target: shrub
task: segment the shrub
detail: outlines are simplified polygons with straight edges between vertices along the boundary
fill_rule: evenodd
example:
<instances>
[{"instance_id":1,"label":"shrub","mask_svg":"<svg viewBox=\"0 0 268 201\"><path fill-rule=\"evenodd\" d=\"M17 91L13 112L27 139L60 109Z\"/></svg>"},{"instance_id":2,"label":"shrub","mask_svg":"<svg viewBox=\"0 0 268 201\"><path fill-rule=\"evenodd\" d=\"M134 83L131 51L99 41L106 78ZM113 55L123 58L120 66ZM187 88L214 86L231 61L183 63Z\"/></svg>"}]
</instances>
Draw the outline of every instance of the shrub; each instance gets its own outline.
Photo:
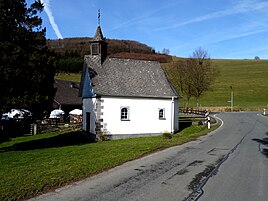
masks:
<instances>
[{"instance_id":1,"label":"shrub","mask_svg":"<svg viewBox=\"0 0 268 201\"><path fill-rule=\"evenodd\" d=\"M166 139L171 139L172 138L172 134L167 132L163 133L163 138Z\"/></svg>"}]
</instances>

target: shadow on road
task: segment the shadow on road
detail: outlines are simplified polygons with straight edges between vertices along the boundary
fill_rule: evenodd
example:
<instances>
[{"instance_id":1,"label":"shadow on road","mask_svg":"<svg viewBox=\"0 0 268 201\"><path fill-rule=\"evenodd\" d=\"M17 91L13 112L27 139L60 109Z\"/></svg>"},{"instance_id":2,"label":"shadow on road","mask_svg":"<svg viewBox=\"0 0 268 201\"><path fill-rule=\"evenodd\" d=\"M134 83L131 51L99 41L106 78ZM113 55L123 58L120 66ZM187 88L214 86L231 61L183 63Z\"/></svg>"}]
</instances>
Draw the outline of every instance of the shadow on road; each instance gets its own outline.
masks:
<instances>
[{"instance_id":1,"label":"shadow on road","mask_svg":"<svg viewBox=\"0 0 268 201\"><path fill-rule=\"evenodd\" d=\"M266 148L262 150L262 152L268 159L268 148Z\"/></svg>"},{"instance_id":2,"label":"shadow on road","mask_svg":"<svg viewBox=\"0 0 268 201\"><path fill-rule=\"evenodd\" d=\"M268 137L265 138L261 139L254 138L253 140L252 138L252 140L257 142L263 145L268 146ZM267 148L263 148L263 149L259 151L263 154L268 158L268 147ZM266 133L267 134L268 136L268 133Z\"/></svg>"}]
</instances>

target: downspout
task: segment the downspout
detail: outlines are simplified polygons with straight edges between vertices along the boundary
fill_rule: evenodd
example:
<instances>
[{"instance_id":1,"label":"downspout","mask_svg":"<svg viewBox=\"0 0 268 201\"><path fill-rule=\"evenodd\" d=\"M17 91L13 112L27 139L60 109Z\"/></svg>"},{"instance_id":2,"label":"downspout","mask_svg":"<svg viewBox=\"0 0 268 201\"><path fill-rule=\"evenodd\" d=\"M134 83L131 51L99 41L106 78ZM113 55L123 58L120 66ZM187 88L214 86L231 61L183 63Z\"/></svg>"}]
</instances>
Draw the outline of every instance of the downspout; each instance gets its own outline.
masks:
<instances>
[{"instance_id":1,"label":"downspout","mask_svg":"<svg viewBox=\"0 0 268 201\"><path fill-rule=\"evenodd\" d=\"M172 97L171 102L171 133L174 133L174 97Z\"/></svg>"}]
</instances>

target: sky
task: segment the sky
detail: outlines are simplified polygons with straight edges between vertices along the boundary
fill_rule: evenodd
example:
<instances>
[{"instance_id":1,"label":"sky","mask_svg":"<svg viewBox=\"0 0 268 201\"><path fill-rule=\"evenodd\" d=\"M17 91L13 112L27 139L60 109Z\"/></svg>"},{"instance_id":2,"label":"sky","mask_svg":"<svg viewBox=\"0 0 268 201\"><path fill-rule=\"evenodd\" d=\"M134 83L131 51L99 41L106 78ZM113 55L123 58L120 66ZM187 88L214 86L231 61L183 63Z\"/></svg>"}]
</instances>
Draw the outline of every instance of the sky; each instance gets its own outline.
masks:
<instances>
[{"instance_id":1,"label":"sky","mask_svg":"<svg viewBox=\"0 0 268 201\"><path fill-rule=\"evenodd\" d=\"M111 39L134 40L145 44L160 52L165 48L170 50L170 55L181 57L190 57L194 51L200 47L209 53L210 58L219 59L254 59L255 55L263 59L268 59L268 0L75 0L41 0L45 6L45 10L40 15L43 20L43 27L46 27L46 39L52 39L78 37L93 37L98 25L98 10L100 9L101 15L100 24L105 37ZM34 0L27 0L26 2L30 3Z\"/></svg>"}]
</instances>

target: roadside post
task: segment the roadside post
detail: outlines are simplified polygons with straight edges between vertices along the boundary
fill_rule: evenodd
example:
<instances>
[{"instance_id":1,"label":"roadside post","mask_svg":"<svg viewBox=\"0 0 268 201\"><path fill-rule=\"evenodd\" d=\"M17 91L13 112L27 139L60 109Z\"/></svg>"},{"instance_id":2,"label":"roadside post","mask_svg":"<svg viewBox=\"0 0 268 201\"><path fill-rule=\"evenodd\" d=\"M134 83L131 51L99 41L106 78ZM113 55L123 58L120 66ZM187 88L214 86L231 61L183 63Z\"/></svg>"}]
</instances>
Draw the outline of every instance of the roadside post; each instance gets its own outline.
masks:
<instances>
[{"instance_id":1,"label":"roadside post","mask_svg":"<svg viewBox=\"0 0 268 201\"><path fill-rule=\"evenodd\" d=\"M208 128L209 130L211 126L210 124L210 121L209 112L206 110L205 116Z\"/></svg>"},{"instance_id":2,"label":"roadside post","mask_svg":"<svg viewBox=\"0 0 268 201\"><path fill-rule=\"evenodd\" d=\"M264 109L263 114L264 115L266 115L266 109Z\"/></svg>"},{"instance_id":3,"label":"roadside post","mask_svg":"<svg viewBox=\"0 0 268 201\"><path fill-rule=\"evenodd\" d=\"M233 88L234 87L230 86L231 92L231 101L230 99L231 107L231 112L233 112L234 100L234 95Z\"/></svg>"},{"instance_id":4,"label":"roadside post","mask_svg":"<svg viewBox=\"0 0 268 201\"><path fill-rule=\"evenodd\" d=\"M208 129L212 128L211 127L210 122L210 117L208 115L207 120Z\"/></svg>"}]
</instances>

